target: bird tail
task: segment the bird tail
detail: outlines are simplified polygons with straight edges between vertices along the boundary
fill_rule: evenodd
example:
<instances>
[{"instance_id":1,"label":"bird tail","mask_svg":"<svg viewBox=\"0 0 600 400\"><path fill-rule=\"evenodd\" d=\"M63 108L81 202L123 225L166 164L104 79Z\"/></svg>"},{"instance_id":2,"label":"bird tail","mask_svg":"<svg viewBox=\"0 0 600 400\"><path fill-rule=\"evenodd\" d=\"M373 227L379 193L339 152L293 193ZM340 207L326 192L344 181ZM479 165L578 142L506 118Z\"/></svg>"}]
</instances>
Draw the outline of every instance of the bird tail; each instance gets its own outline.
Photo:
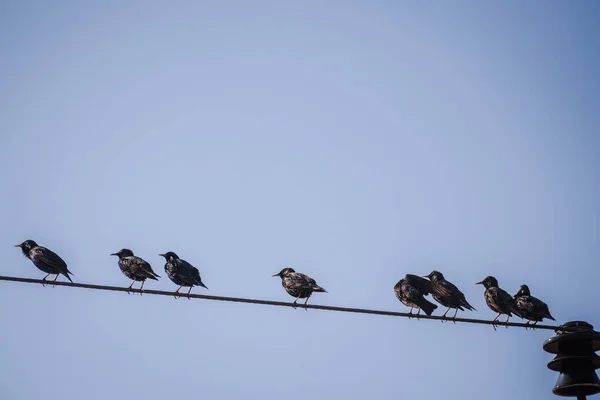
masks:
<instances>
[{"instance_id":1,"label":"bird tail","mask_svg":"<svg viewBox=\"0 0 600 400\"><path fill-rule=\"evenodd\" d=\"M516 305L515 303L511 308L511 312L520 318L524 318L520 311Z\"/></svg>"},{"instance_id":2,"label":"bird tail","mask_svg":"<svg viewBox=\"0 0 600 400\"><path fill-rule=\"evenodd\" d=\"M467 299L463 299L462 301L461 299L461 305L469 310L474 311L478 311L465 300Z\"/></svg>"},{"instance_id":3,"label":"bird tail","mask_svg":"<svg viewBox=\"0 0 600 400\"><path fill-rule=\"evenodd\" d=\"M313 291L316 292L326 292L327 294L327 291L323 288L317 285L314 285L313 287Z\"/></svg>"},{"instance_id":4,"label":"bird tail","mask_svg":"<svg viewBox=\"0 0 600 400\"><path fill-rule=\"evenodd\" d=\"M208 288L201 280L198 284L198 286L204 287L204 288L208 290Z\"/></svg>"},{"instance_id":5,"label":"bird tail","mask_svg":"<svg viewBox=\"0 0 600 400\"><path fill-rule=\"evenodd\" d=\"M551 320L556 321L554 317L553 318L549 312L547 312L545 316L547 318Z\"/></svg>"},{"instance_id":6,"label":"bird tail","mask_svg":"<svg viewBox=\"0 0 600 400\"><path fill-rule=\"evenodd\" d=\"M435 309L437 309L437 305L434 304L423 298L419 305L418 306L429 316L432 314Z\"/></svg>"},{"instance_id":7,"label":"bird tail","mask_svg":"<svg viewBox=\"0 0 600 400\"><path fill-rule=\"evenodd\" d=\"M71 278L70 278L69 274L73 274L71 272L67 270L67 271L62 273L72 284L73 282Z\"/></svg>"},{"instance_id":8,"label":"bird tail","mask_svg":"<svg viewBox=\"0 0 600 400\"><path fill-rule=\"evenodd\" d=\"M152 271L151 271L147 274L147 278L154 280L159 280L157 279L161 277Z\"/></svg>"}]
</instances>

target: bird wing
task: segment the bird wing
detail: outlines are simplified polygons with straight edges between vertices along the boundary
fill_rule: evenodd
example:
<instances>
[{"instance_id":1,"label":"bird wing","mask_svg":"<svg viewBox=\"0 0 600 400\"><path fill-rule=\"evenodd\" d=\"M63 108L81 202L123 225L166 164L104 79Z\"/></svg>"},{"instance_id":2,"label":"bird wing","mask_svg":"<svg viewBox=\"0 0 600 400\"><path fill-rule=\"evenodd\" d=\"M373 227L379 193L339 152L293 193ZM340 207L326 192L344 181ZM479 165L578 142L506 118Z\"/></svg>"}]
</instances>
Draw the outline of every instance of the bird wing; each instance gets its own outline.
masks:
<instances>
[{"instance_id":1,"label":"bird wing","mask_svg":"<svg viewBox=\"0 0 600 400\"><path fill-rule=\"evenodd\" d=\"M444 281L445 285L444 286L452 292L452 295L458 299L461 306L466 308L470 310L475 310L475 308L470 305L467 301L464 294L452 283L448 281Z\"/></svg>"},{"instance_id":2,"label":"bird wing","mask_svg":"<svg viewBox=\"0 0 600 400\"><path fill-rule=\"evenodd\" d=\"M511 295L501 288L497 288L497 289L494 293L496 297L496 301L500 304L502 304L509 310L517 316L522 318L522 315L517 306L515 299Z\"/></svg>"},{"instance_id":3,"label":"bird wing","mask_svg":"<svg viewBox=\"0 0 600 400\"><path fill-rule=\"evenodd\" d=\"M201 283L200 275L198 269L190 264L184 260L178 259L177 262L179 267L178 270L178 276L186 282L195 284L197 285Z\"/></svg>"},{"instance_id":4,"label":"bird wing","mask_svg":"<svg viewBox=\"0 0 600 400\"><path fill-rule=\"evenodd\" d=\"M287 275L287 283L289 288L292 289L310 288L317 285L315 280L304 274L295 272Z\"/></svg>"},{"instance_id":5,"label":"bird wing","mask_svg":"<svg viewBox=\"0 0 600 400\"><path fill-rule=\"evenodd\" d=\"M411 274L407 274L406 278L410 283L412 285L423 293L423 295L432 294L437 295L443 297L449 296L452 294L449 289L437 283L432 282L419 276Z\"/></svg>"},{"instance_id":6,"label":"bird wing","mask_svg":"<svg viewBox=\"0 0 600 400\"><path fill-rule=\"evenodd\" d=\"M66 265L65 261L52 251L46 248L42 247L37 247L32 250L34 253L37 260L53 268L57 269L61 271L68 272L67 263Z\"/></svg>"},{"instance_id":7,"label":"bird wing","mask_svg":"<svg viewBox=\"0 0 600 400\"><path fill-rule=\"evenodd\" d=\"M530 298L533 310L540 315L550 319L554 320L549 311L547 304L535 297L531 296L530 297Z\"/></svg>"},{"instance_id":8,"label":"bird wing","mask_svg":"<svg viewBox=\"0 0 600 400\"><path fill-rule=\"evenodd\" d=\"M159 277L152 269L150 264L141 258L136 256L130 256L129 259L132 272L137 276L144 277Z\"/></svg>"}]
</instances>

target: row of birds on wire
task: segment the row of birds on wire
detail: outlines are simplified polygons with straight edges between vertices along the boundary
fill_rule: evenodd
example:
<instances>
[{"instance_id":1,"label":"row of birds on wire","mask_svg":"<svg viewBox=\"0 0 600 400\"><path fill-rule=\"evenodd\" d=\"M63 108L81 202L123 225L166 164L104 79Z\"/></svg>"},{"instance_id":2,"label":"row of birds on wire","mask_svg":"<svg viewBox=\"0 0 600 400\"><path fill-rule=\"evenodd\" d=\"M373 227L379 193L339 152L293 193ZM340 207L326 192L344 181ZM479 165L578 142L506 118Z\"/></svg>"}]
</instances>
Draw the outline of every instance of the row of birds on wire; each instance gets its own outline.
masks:
<instances>
[{"instance_id":1,"label":"row of birds on wire","mask_svg":"<svg viewBox=\"0 0 600 400\"><path fill-rule=\"evenodd\" d=\"M438 271L434 271L424 277L408 274L394 286L395 295L402 303L410 308L409 315L417 307L417 317L422 310L429 316L438 307L424 297L430 294L441 305L448 308L442 317L446 318L447 313L452 309L456 309L452 320L456 319L458 310L477 310L467 302L464 294ZM521 285L514 297L499 287L496 278L489 276L480 282L485 288L484 298L489 308L498 314L493 321L497 321L502 314L507 315L506 325L513 314L527 320L527 324L533 321L533 326L545 318L555 320L551 315L547 305L537 298L532 296L527 285ZM55 282L62 273L70 282L72 273L63 259L52 251L39 245L34 240L27 240L15 246L21 248L22 252L39 269L48 274L43 278L44 282L48 276L56 274ZM182 287L189 287L188 296L195 285L208 289L201 279L199 270L170 251L159 255L165 258L166 262L164 268L167 275L179 288L173 293L178 294ZM294 304L300 299L305 299L304 306L314 292L327 292L324 288L318 285L314 279L291 268L285 268L273 275L281 278L282 285L290 296L295 297ZM150 264L134 254L131 250L125 248L110 255L119 257L118 264L123 274L133 281L127 289L132 289L134 282L141 282L140 291L142 291L146 279L158 280L160 276L154 272Z\"/></svg>"}]
</instances>

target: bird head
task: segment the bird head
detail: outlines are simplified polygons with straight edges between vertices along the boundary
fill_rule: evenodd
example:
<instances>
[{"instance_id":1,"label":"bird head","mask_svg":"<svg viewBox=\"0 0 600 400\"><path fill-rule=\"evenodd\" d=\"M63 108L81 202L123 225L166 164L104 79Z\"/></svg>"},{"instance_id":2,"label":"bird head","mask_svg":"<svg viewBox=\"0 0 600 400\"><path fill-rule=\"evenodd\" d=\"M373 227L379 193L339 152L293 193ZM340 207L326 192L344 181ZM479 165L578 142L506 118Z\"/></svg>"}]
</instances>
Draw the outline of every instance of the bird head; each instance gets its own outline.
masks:
<instances>
[{"instance_id":1,"label":"bird head","mask_svg":"<svg viewBox=\"0 0 600 400\"><path fill-rule=\"evenodd\" d=\"M15 245L15 247L20 247L22 250L23 254L27 255L29 252L31 250L36 247L38 247L38 245L35 241L31 240L25 240L23 243Z\"/></svg>"},{"instance_id":2,"label":"bird head","mask_svg":"<svg viewBox=\"0 0 600 400\"><path fill-rule=\"evenodd\" d=\"M131 256L133 256L134 255L132 251L129 249L124 248L119 251L115 253L109 254L112 256L117 256L120 258Z\"/></svg>"},{"instance_id":3,"label":"bird head","mask_svg":"<svg viewBox=\"0 0 600 400\"><path fill-rule=\"evenodd\" d=\"M518 290L517 294L514 296L515 298L521 296L531 296L530 290L527 285L521 285Z\"/></svg>"},{"instance_id":4,"label":"bird head","mask_svg":"<svg viewBox=\"0 0 600 400\"><path fill-rule=\"evenodd\" d=\"M476 283L476 284L480 284L484 285L485 288L488 289L492 287L498 287L498 282L495 277L491 276L487 276L484 280L481 281Z\"/></svg>"},{"instance_id":5,"label":"bird head","mask_svg":"<svg viewBox=\"0 0 600 400\"><path fill-rule=\"evenodd\" d=\"M444 277L442 273L434 270L428 275L422 276L430 279L430 281L435 282L444 281Z\"/></svg>"},{"instance_id":6,"label":"bird head","mask_svg":"<svg viewBox=\"0 0 600 400\"><path fill-rule=\"evenodd\" d=\"M290 268L283 268L279 273L271 275L274 277L278 276L282 278L288 274L290 273L294 273L295 271L294 269Z\"/></svg>"},{"instance_id":7,"label":"bird head","mask_svg":"<svg viewBox=\"0 0 600 400\"><path fill-rule=\"evenodd\" d=\"M168 261L179 259L179 257L173 252L169 251L169 252L163 254L159 254L159 256L161 256L165 258Z\"/></svg>"}]
</instances>

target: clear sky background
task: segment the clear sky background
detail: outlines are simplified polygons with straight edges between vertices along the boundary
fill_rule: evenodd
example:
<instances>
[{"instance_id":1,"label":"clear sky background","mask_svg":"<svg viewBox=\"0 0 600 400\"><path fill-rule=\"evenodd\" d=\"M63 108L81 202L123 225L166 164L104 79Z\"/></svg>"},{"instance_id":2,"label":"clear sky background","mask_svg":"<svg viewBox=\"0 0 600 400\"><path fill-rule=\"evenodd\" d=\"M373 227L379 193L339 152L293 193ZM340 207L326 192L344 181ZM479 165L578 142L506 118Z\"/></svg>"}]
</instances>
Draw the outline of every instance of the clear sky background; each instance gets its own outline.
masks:
<instances>
[{"instance_id":1,"label":"clear sky background","mask_svg":"<svg viewBox=\"0 0 600 400\"><path fill-rule=\"evenodd\" d=\"M0 5L0 238L1 274L37 278L45 276L12 245L30 238L62 255L78 282L128 286L111 253L126 246L148 261L163 278L145 287L173 291L158 253L174 251L200 269L208 294L292 301L273 274L288 265L315 278L330 293L313 295L311 303L408 311L394 296L393 285L407 273L426 274L437 268L461 288L478 311L461 315L489 319L496 315L484 304L482 287L473 284L491 273L512 294L525 282L560 321L586 320L600 328L598 309L600 126L600 3L594 2L529 1L432 3L388 1L3 1ZM117 399L133 393L137 398L275 399L340 398L549 399L557 374L545 368L551 357L540 345L554 333L384 317L158 297L1 282L2 325L0 331L0 392L5 399Z\"/></svg>"}]
</instances>

